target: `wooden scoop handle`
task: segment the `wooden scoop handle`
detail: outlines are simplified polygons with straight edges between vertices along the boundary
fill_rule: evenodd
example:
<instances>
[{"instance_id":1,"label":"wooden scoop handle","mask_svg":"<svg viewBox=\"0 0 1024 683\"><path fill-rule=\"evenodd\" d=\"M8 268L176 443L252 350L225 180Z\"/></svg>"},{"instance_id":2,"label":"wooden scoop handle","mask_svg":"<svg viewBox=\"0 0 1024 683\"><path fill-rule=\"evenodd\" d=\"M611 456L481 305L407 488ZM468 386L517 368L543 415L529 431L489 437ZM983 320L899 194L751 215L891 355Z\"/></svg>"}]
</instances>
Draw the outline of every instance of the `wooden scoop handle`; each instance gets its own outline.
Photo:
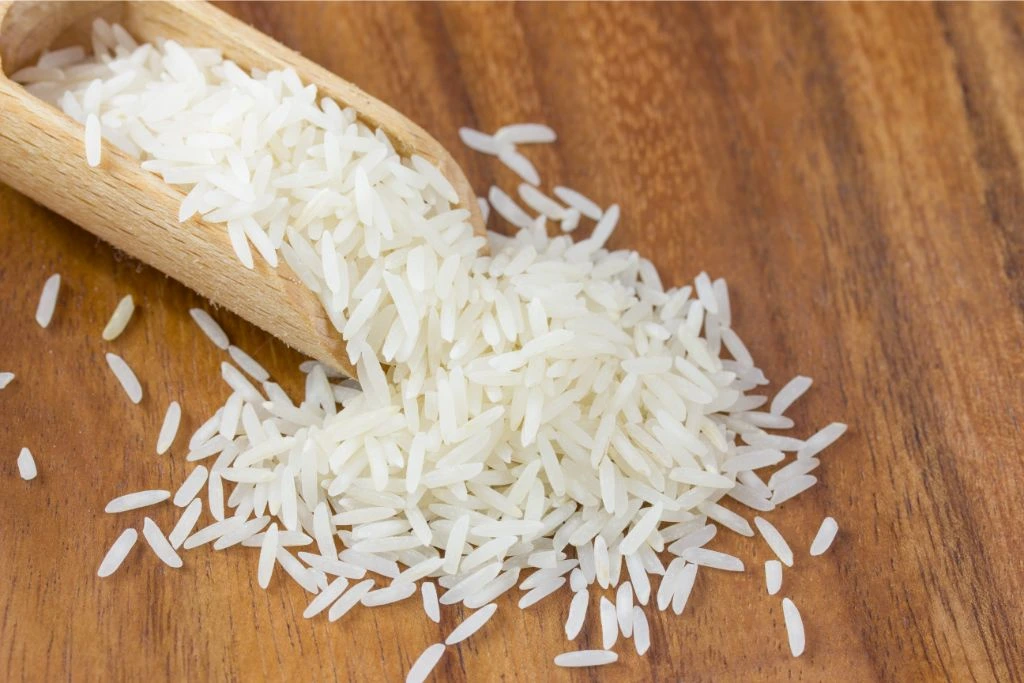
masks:
<instances>
[{"instance_id":1,"label":"wooden scoop handle","mask_svg":"<svg viewBox=\"0 0 1024 683\"><path fill-rule=\"evenodd\" d=\"M308 290L284 262L273 269L257 257L255 270L246 269L235 256L224 225L211 225L196 217L180 224L176 217L184 193L141 168L137 160L104 142L101 165L93 169L85 163L83 126L10 80L7 76L35 61L43 50L75 44L87 45L91 22L98 16L122 23L135 38L147 42L163 36L192 46L215 46L245 69L294 68L303 82L316 84L320 93L356 110L366 124L384 129L401 155L417 154L435 163L453 184L479 235L484 233L479 208L468 182L452 156L431 136L389 106L254 29L204 2L0 2L0 176L0 180L134 257L154 267L275 336L310 357L353 374L340 334L333 328L315 294Z\"/></svg>"}]
</instances>

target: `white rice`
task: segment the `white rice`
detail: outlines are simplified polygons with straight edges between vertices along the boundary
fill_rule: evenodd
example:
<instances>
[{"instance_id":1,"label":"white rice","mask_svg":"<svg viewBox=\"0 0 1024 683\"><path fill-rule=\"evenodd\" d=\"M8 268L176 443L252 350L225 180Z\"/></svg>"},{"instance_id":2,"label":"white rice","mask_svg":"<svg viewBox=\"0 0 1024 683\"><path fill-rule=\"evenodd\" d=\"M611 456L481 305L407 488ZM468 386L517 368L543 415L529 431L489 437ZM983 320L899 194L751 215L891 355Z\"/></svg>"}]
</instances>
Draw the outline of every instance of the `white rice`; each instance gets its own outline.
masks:
<instances>
[{"instance_id":1,"label":"white rice","mask_svg":"<svg viewBox=\"0 0 1024 683\"><path fill-rule=\"evenodd\" d=\"M649 577L641 559L637 556L632 554L626 554L624 557L630 581L632 585L636 600L642 605L648 604L651 589Z\"/></svg>"},{"instance_id":2,"label":"white rice","mask_svg":"<svg viewBox=\"0 0 1024 683\"><path fill-rule=\"evenodd\" d=\"M781 588L783 575L782 563L777 560L767 560L764 565L765 573L766 588L769 595L774 595L778 593Z\"/></svg>"},{"instance_id":3,"label":"white rice","mask_svg":"<svg viewBox=\"0 0 1024 683\"><path fill-rule=\"evenodd\" d=\"M466 146L475 151L490 155L496 155L500 148L498 143L493 136L471 128L465 127L461 127L458 132L461 140Z\"/></svg>"},{"instance_id":4,"label":"white rice","mask_svg":"<svg viewBox=\"0 0 1024 683\"><path fill-rule=\"evenodd\" d=\"M581 215L578 209L571 208L566 210L560 224L560 228L563 233L572 233L578 228Z\"/></svg>"},{"instance_id":5,"label":"white rice","mask_svg":"<svg viewBox=\"0 0 1024 683\"><path fill-rule=\"evenodd\" d=\"M145 490L124 495L113 499L105 506L105 513L120 513L153 505L167 500L171 495L169 491L163 490Z\"/></svg>"},{"instance_id":6,"label":"white rice","mask_svg":"<svg viewBox=\"0 0 1024 683\"><path fill-rule=\"evenodd\" d=\"M819 556L826 552L831 546L838 532L838 525L835 519L831 517L826 517L820 526L811 544L809 552L811 556Z\"/></svg>"},{"instance_id":7,"label":"white rice","mask_svg":"<svg viewBox=\"0 0 1024 683\"><path fill-rule=\"evenodd\" d=\"M133 528L129 528L124 530L107 552L102 561L98 570L97 575L102 578L106 577L114 573L120 566L137 541L138 535L137 531Z\"/></svg>"},{"instance_id":8,"label":"white rice","mask_svg":"<svg viewBox=\"0 0 1024 683\"><path fill-rule=\"evenodd\" d=\"M632 617L633 619L633 593L631 583L627 581L621 584L617 589L615 602L616 614L620 632L624 637L628 638L632 636L633 630Z\"/></svg>"},{"instance_id":9,"label":"white rice","mask_svg":"<svg viewBox=\"0 0 1024 683\"><path fill-rule=\"evenodd\" d=\"M280 547L279 542L279 533L277 523L272 523L262 538L257 570L258 583L261 588L266 589L272 577L273 571L277 563L277 554Z\"/></svg>"},{"instance_id":10,"label":"white rice","mask_svg":"<svg viewBox=\"0 0 1024 683\"><path fill-rule=\"evenodd\" d=\"M202 511L202 502L196 498L186 507L178 521L168 536L168 541L174 549L180 548L183 543L195 527L196 524Z\"/></svg>"},{"instance_id":11,"label":"white rice","mask_svg":"<svg viewBox=\"0 0 1024 683\"><path fill-rule=\"evenodd\" d=\"M697 565L731 571L739 572L744 571L744 566L742 560L734 556L724 553L703 548L688 548L680 555L681 559L691 562Z\"/></svg>"},{"instance_id":12,"label":"white rice","mask_svg":"<svg viewBox=\"0 0 1024 683\"><path fill-rule=\"evenodd\" d=\"M263 367L243 350L236 346L230 345L228 349L230 356L239 367L254 379L259 382L264 382L270 380L270 375Z\"/></svg>"},{"instance_id":13,"label":"white rice","mask_svg":"<svg viewBox=\"0 0 1024 683\"><path fill-rule=\"evenodd\" d=\"M121 357L112 353L106 353L105 355L108 365L132 403L137 404L142 400L142 387L133 371Z\"/></svg>"},{"instance_id":14,"label":"white rice","mask_svg":"<svg viewBox=\"0 0 1024 683\"><path fill-rule=\"evenodd\" d=\"M766 520L759 516L754 519L757 528L768 545L778 558L789 567L793 567L793 553L791 548L776 527Z\"/></svg>"},{"instance_id":15,"label":"white rice","mask_svg":"<svg viewBox=\"0 0 1024 683\"><path fill-rule=\"evenodd\" d=\"M507 167L528 183L535 186L540 184L540 176L533 164L523 155L511 147L502 147L498 153L499 160Z\"/></svg>"},{"instance_id":16,"label":"white rice","mask_svg":"<svg viewBox=\"0 0 1024 683\"><path fill-rule=\"evenodd\" d=\"M157 440L156 451L158 455L162 455L167 452L174 441L180 424L181 410L179 403L173 400L169 405L164 418Z\"/></svg>"},{"instance_id":17,"label":"white rice","mask_svg":"<svg viewBox=\"0 0 1024 683\"><path fill-rule=\"evenodd\" d=\"M40 298L37 307L35 317L37 323L43 328L47 328L52 319L58 296L62 277L58 274L54 274L47 279L42 290Z\"/></svg>"},{"instance_id":18,"label":"white rice","mask_svg":"<svg viewBox=\"0 0 1024 683\"><path fill-rule=\"evenodd\" d=\"M533 605L552 594L564 585L567 580L563 577L552 577L543 581L529 591L519 600L518 605L520 609L525 609Z\"/></svg>"},{"instance_id":19,"label":"white rice","mask_svg":"<svg viewBox=\"0 0 1024 683\"><path fill-rule=\"evenodd\" d=\"M31 452L27 447L23 447L20 452L17 461L18 470L22 479L28 481L37 477L37 467L33 456Z\"/></svg>"},{"instance_id":20,"label":"white rice","mask_svg":"<svg viewBox=\"0 0 1024 683\"><path fill-rule=\"evenodd\" d=\"M790 478L780 482L773 492L771 502L777 506L814 486L817 482L817 478L809 475L803 475Z\"/></svg>"},{"instance_id":21,"label":"white rice","mask_svg":"<svg viewBox=\"0 0 1024 683\"><path fill-rule=\"evenodd\" d=\"M328 613L328 617L329 621L333 622L339 619L357 604L359 604L365 595L370 592L374 585L373 579L367 579L350 587L331 607Z\"/></svg>"},{"instance_id":22,"label":"white rice","mask_svg":"<svg viewBox=\"0 0 1024 683\"><path fill-rule=\"evenodd\" d=\"M504 126L498 129L493 136L498 145L533 144L554 142L557 138L555 131L546 125L534 123L519 123Z\"/></svg>"},{"instance_id":23,"label":"white rice","mask_svg":"<svg viewBox=\"0 0 1024 683\"><path fill-rule=\"evenodd\" d=\"M530 227L534 220L510 197L503 190L493 185L488 192L488 201L491 206L502 218L513 226L525 229Z\"/></svg>"},{"instance_id":24,"label":"white rice","mask_svg":"<svg viewBox=\"0 0 1024 683\"><path fill-rule=\"evenodd\" d=\"M145 517L143 525L143 535L151 549L163 563L172 568L180 568L183 564L181 558L156 524L151 518Z\"/></svg>"},{"instance_id":25,"label":"white rice","mask_svg":"<svg viewBox=\"0 0 1024 683\"><path fill-rule=\"evenodd\" d=\"M590 582L618 588L614 605L602 598L602 625L634 637L639 652L650 647L648 623L637 605L650 600L650 573L663 575L656 606L683 612L700 565L740 571L740 559L704 548L720 524L746 536L754 532L744 518L719 504L725 496L764 512L813 485L814 454L839 437L834 425L805 441L764 431L794 426L782 413L797 393L792 382L775 397L772 413L758 410L768 399L753 392L768 381L734 330L727 285L702 272L691 286L666 290L653 264L633 251L605 249L620 214L617 204L605 211L578 192L556 187L557 202L526 183L518 192L529 212L496 187L480 210L492 207L519 232L477 238L452 184L428 160L397 154L388 137L302 83L293 71L246 74L212 50L187 50L170 40L138 49L125 31L99 21L94 27L95 59L71 51L18 74L79 121L94 114L98 131L185 194L179 217L199 216L225 230L242 264L254 267L252 246L272 265L281 257L323 305L357 372L356 381L346 381L316 363L304 363L306 390L293 400L251 357L230 344L223 330L200 308L190 312L204 333L233 358L220 371L231 392L225 404L191 437L186 461L216 457L207 474L207 507L217 522L191 534L203 506L193 492L203 475L183 485L175 502L191 500L169 539L169 545L259 546L258 581L266 588L276 565L314 597L306 611L335 621L357 604L386 604L410 597L423 578L424 611L439 620L439 602L479 609L457 631L489 616L495 599L519 585L523 609L570 584L576 591L565 630L581 630ZM514 145L553 141L555 133L542 125L514 124L493 135L460 130L464 142L498 156L531 183L540 176ZM583 214L597 223L589 239L548 236L550 220L571 233ZM597 665L617 659L612 651L559 655L568 664ZM784 450L800 456L764 482L754 470L781 463ZM361 580L368 570L394 579L386 588ZM664 549L677 556L666 569L657 555ZM434 580L446 591L438 602Z\"/></svg>"},{"instance_id":26,"label":"white rice","mask_svg":"<svg viewBox=\"0 0 1024 683\"><path fill-rule=\"evenodd\" d=\"M112 341L118 337L123 332L131 318L135 308L132 296L127 294L118 303L110 319L102 332L102 338L107 341Z\"/></svg>"},{"instance_id":27,"label":"white rice","mask_svg":"<svg viewBox=\"0 0 1024 683\"><path fill-rule=\"evenodd\" d=\"M411 582L397 582L388 587L369 592L361 600L362 604L369 607L391 604L404 600L412 596L416 591L416 585Z\"/></svg>"},{"instance_id":28,"label":"white rice","mask_svg":"<svg viewBox=\"0 0 1024 683\"><path fill-rule=\"evenodd\" d=\"M421 591L422 595L424 612L434 623L440 623L440 611L435 583L424 581L421 585Z\"/></svg>"},{"instance_id":29,"label":"white rice","mask_svg":"<svg viewBox=\"0 0 1024 683\"><path fill-rule=\"evenodd\" d=\"M434 669L440 660L445 650L445 645L442 643L435 643L424 650L414 663L407 675L405 679L406 683L423 683Z\"/></svg>"},{"instance_id":30,"label":"white rice","mask_svg":"<svg viewBox=\"0 0 1024 683\"><path fill-rule=\"evenodd\" d=\"M303 612L303 617L308 619L319 614L329 607L332 603L340 597L343 592L348 586L348 580L343 577L338 577L319 593L309 604Z\"/></svg>"},{"instance_id":31,"label":"white rice","mask_svg":"<svg viewBox=\"0 0 1024 683\"><path fill-rule=\"evenodd\" d=\"M553 191L556 196L564 203L584 216L594 221L600 220L603 214L603 210L592 200L577 191L561 186L556 186Z\"/></svg>"},{"instance_id":32,"label":"white rice","mask_svg":"<svg viewBox=\"0 0 1024 683\"><path fill-rule=\"evenodd\" d=\"M694 586L698 568L698 564L687 564L680 572L673 588L673 592L671 605L673 612L677 615L681 615L683 611Z\"/></svg>"},{"instance_id":33,"label":"white rice","mask_svg":"<svg viewBox=\"0 0 1024 683\"><path fill-rule=\"evenodd\" d=\"M633 611L633 639L637 654L643 656L650 649L650 633L648 620L643 610L638 606L634 606Z\"/></svg>"},{"instance_id":34,"label":"white rice","mask_svg":"<svg viewBox=\"0 0 1024 683\"><path fill-rule=\"evenodd\" d=\"M468 617L458 626L454 629L445 641L445 645L451 646L463 641L471 636L481 629L493 615L498 607L494 602L476 611Z\"/></svg>"},{"instance_id":35,"label":"white rice","mask_svg":"<svg viewBox=\"0 0 1024 683\"><path fill-rule=\"evenodd\" d=\"M598 536L595 540L593 545L594 553L594 562L595 574L597 581L602 588L607 588L610 583L610 559L607 544L603 536Z\"/></svg>"},{"instance_id":36,"label":"white rice","mask_svg":"<svg viewBox=\"0 0 1024 683\"><path fill-rule=\"evenodd\" d=\"M173 504L179 507L184 507L188 506L202 489L207 480L208 474L208 469L202 465L198 465L189 475L175 493L173 499Z\"/></svg>"},{"instance_id":37,"label":"white rice","mask_svg":"<svg viewBox=\"0 0 1024 683\"><path fill-rule=\"evenodd\" d=\"M565 625L565 629L566 637L570 640L574 640L581 630L585 622L587 610L589 603L589 592L585 589L576 592L571 600L568 616Z\"/></svg>"},{"instance_id":38,"label":"white rice","mask_svg":"<svg viewBox=\"0 0 1024 683\"><path fill-rule=\"evenodd\" d=\"M600 599L600 616L602 639L602 647L606 650L610 650L614 645L617 639L619 632L619 628L616 611L615 604L603 596Z\"/></svg>"},{"instance_id":39,"label":"white rice","mask_svg":"<svg viewBox=\"0 0 1024 683\"><path fill-rule=\"evenodd\" d=\"M15 374L11 372L0 372L0 389L6 388L15 378Z\"/></svg>"},{"instance_id":40,"label":"white rice","mask_svg":"<svg viewBox=\"0 0 1024 683\"><path fill-rule=\"evenodd\" d=\"M847 425L842 423L832 423L818 432L806 440L802 447L798 451L796 456L800 459L806 459L815 456L833 443L845 433L847 429Z\"/></svg>"},{"instance_id":41,"label":"white rice","mask_svg":"<svg viewBox=\"0 0 1024 683\"><path fill-rule=\"evenodd\" d=\"M204 310L197 308L193 308L189 311L192 318L206 336L219 348L226 350L229 348L229 340L225 332L215 320Z\"/></svg>"},{"instance_id":42,"label":"white rice","mask_svg":"<svg viewBox=\"0 0 1024 683\"><path fill-rule=\"evenodd\" d=\"M518 186L518 193L523 202L530 208L538 214L543 215L552 220L562 220L566 215L566 209L562 206L530 184L522 183Z\"/></svg>"},{"instance_id":43,"label":"white rice","mask_svg":"<svg viewBox=\"0 0 1024 683\"><path fill-rule=\"evenodd\" d=\"M798 657L805 651L805 634L801 616L798 609L791 599L787 597L782 602L785 625L787 630L788 640L792 656Z\"/></svg>"},{"instance_id":44,"label":"white rice","mask_svg":"<svg viewBox=\"0 0 1024 683\"><path fill-rule=\"evenodd\" d=\"M619 659L617 653L607 650L583 650L579 651L567 652L557 655L554 659L555 666L566 667L586 667L607 665L615 662Z\"/></svg>"},{"instance_id":45,"label":"white rice","mask_svg":"<svg viewBox=\"0 0 1024 683\"><path fill-rule=\"evenodd\" d=\"M791 380L784 386L779 391L773 399L770 405L770 412L775 415L783 415L789 407L811 387L812 383L812 379L808 377L798 375Z\"/></svg>"}]
</instances>

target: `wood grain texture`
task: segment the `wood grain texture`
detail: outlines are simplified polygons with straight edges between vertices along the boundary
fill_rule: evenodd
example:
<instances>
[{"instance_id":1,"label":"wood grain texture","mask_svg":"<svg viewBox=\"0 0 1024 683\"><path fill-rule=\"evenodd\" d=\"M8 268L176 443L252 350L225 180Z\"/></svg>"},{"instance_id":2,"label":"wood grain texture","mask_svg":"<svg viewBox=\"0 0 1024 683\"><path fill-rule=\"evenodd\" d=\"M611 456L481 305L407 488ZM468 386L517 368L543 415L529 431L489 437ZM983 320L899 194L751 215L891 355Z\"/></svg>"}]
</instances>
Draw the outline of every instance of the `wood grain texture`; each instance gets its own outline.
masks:
<instances>
[{"instance_id":1,"label":"wood grain texture","mask_svg":"<svg viewBox=\"0 0 1024 683\"><path fill-rule=\"evenodd\" d=\"M850 433L823 457L822 485L771 515L799 556L782 587L804 612L809 651L797 661L788 656L779 599L766 596L759 564L770 556L762 541L723 534L718 547L752 559L744 575L704 571L683 617L652 617L652 652L641 660L624 644L620 663L597 673L555 671L550 660L565 647L562 627L569 597L560 594L522 614L507 598L484 632L445 654L435 680L684 680L1012 681L1024 679L1021 533L1024 397L1024 177L1024 9L1019 5L292 5L237 3L224 8L409 115L452 150L479 191L515 180L494 162L461 149L456 128L467 123L487 130L519 120L544 120L561 133L557 144L528 151L547 182L572 186L603 202L621 201L625 216L611 243L650 254L669 283L682 284L703 269L730 280L736 328L768 375L781 384L799 371L817 382L792 410L801 437L837 418L851 423ZM153 447L167 401L183 400L183 431L194 429L228 394L214 376L223 356L196 332L186 312L198 297L6 188L0 190L1 368L19 376L0 396L0 544L0 669L8 680L399 680L424 647L445 637L462 616L449 609L439 626L423 618L418 603L354 612L338 623L300 619L307 595L276 577L268 593L255 586L256 550L193 551L180 571L166 571L144 547L109 581L94 577L106 545L143 515L102 515L104 502L129 489L177 486L186 475L182 437L169 456L155 457ZM264 334L224 313L230 337L296 390L300 357ZM140 407L129 404L101 359L110 348L134 365L147 392ZM45 277L58 270L65 277L61 300L49 330L39 329L32 316ZM98 336L119 297L132 293L140 307L124 336L108 345ZM825 557L809 559L806 548L825 513L838 518L841 536ZM41 475L30 484L17 479L15 459L23 444L35 452ZM577 643L597 647L600 632L593 619ZM168 506L150 512L161 525L171 524L177 512Z\"/></svg>"}]
</instances>

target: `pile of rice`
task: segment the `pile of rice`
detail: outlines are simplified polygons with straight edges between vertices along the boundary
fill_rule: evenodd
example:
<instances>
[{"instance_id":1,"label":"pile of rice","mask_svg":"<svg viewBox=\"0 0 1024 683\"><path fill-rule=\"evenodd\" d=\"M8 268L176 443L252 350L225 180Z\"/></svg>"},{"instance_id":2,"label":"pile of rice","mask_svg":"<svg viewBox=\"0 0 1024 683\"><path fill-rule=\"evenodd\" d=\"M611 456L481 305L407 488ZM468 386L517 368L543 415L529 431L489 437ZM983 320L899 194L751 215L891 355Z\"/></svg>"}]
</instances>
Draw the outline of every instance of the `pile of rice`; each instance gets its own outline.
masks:
<instances>
[{"instance_id":1,"label":"pile of rice","mask_svg":"<svg viewBox=\"0 0 1024 683\"><path fill-rule=\"evenodd\" d=\"M79 47L48 54L13 77L84 125L86 159L102 173L102 155L118 148L184 192L179 216L224 225L241 263L286 264L321 300L358 373L354 381L309 361L304 396L296 403L201 310L196 323L231 356L221 367L231 395L190 440L185 458L199 463L172 499L186 511L168 539L148 518L142 533L169 566L181 566L177 551L204 544L260 546L259 583L266 588L277 566L313 595L306 617L325 611L333 621L358 603L373 606L410 598L421 582L425 610L436 622L439 602L480 608L447 639L450 646L484 625L500 595L519 586L525 608L570 583L575 595L565 629L571 640L583 626L591 590L614 589L614 601L601 597L602 650L565 653L555 660L564 667L610 664L617 635L631 637L641 654L650 645L644 607L655 594L657 607L682 612L699 567L743 571L741 559L705 548L720 525L741 535L755 534L747 520L722 503L727 499L764 513L814 485L819 452L842 434L846 425L832 424L807 440L766 432L794 427L784 410L811 385L799 376L765 409L767 380L734 330L726 282L701 273L692 286L665 289L652 263L635 252L606 246L621 213L617 204L606 209L567 187L545 195L536 170L518 147L555 140L554 131L535 124L509 125L493 135L463 129L463 141L481 152L493 154L525 179L517 193L534 216L498 187L489 190L490 205L517 231L477 237L451 184L425 158L399 156L388 137L300 80L293 70L247 73L214 48L186 48L170 40L138 45L122 28L96 21L90 57ZM101 576L115 571L138 537L129 528L104 559ZM442 656L445 644L429 647L411 669L410 680L422 680ZM799 614L787 597L785 616L794 655L804 648ZM117 512L167 500L170 490L112 502ZM124 360L110 353L111 366L135 402L137 382ZM160 452L172 447L181 409L175 404L159 437ZM587 239L549 235L549 223L568 233L589 222L594 225ZM766 481L757 472L789 460ZM120 333L131 314L127 309L112 324ZM772 566L769 584L781 582L781 567ZM209 524L192 532L204 513Z\"/></svg>"}]
</instances>

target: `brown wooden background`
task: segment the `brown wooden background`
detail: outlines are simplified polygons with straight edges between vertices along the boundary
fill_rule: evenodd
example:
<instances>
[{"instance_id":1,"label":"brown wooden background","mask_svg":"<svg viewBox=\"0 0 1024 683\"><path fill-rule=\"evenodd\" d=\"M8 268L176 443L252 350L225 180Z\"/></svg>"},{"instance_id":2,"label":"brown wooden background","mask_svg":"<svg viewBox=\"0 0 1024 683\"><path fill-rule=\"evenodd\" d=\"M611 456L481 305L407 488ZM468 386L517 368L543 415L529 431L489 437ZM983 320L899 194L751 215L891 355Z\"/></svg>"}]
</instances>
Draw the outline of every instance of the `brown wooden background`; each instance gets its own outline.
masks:
<instances>
[{"instance_id":1,"label":"brown wooden background","mask_svg":"<svg viewBox=\"0 0 1024 683\"><path fill-rule=\"evenodd\" d=\"M771 516L799 554L783 585L804 612L809 644L803 659L789 658L778 598L765 596L760 563L770 556L762 541L723 534L718 546L755 560L744 576L704 571L683 618L661 615L652 622L653 649L643 660L620 641L621 663L600 671L570 674L550 664L564 643L565 594L522 613L507 599L485 632L447 653L435 680L566 680L807 681L1020 680L1024 677L1022 528L1024 365L1024 118L1024 7L1017 5L300 5L237 3L224 8L399 108L451 147L479 190L514 178L491 159L474 156L457 143L460 124L490 130L515 121L545 121L560 133L558 144L529 150L546 182L569 184L602 202L620 201L625 216L612 244L651 254L669 283L682 284L703 269L730 280L736 327L768 375L781 384L798 372L815 377L815 388L791 410L802 436L837 418L852 425L849 434L824 457L821 486ZM136 488L176 487L186 474L183 436L168 457L154 456L153 444L168 401L181 400L188 434L227 396L215 374L223 356L196 332L186 312L198 297L6 188L0 187L0 367L19 376L0 396L0 675L8 680L400 680L421 649L445 636L462 615L446 610L440 627L422 617L418 602L352 613L337 624L300 619L308 595L277 577L268 593L255 586L256 550L192 551L182 571L166 570L141 546L112 580L94 577L105 548L136 515L103 515L106 500ZM236 319L220 315L231 337L295 388L300 357ZM135 366L146 391L141 406L131 406L102 361L111 348ZM140 308L125 335L109 345L98 336L119 297L133 293ZM32 321L41 285L56 270L65 277L59 307L47 331ZM805 548L824 514L837 517L842 535L826 557L809 559ZM19 480L14 460L23 444L35 452L41 476L31 484ZM167 529L179 511L166 505L150 512ZM593 618L578 645L599 646L599 631Z\"/></svg>"}]
</instances>

